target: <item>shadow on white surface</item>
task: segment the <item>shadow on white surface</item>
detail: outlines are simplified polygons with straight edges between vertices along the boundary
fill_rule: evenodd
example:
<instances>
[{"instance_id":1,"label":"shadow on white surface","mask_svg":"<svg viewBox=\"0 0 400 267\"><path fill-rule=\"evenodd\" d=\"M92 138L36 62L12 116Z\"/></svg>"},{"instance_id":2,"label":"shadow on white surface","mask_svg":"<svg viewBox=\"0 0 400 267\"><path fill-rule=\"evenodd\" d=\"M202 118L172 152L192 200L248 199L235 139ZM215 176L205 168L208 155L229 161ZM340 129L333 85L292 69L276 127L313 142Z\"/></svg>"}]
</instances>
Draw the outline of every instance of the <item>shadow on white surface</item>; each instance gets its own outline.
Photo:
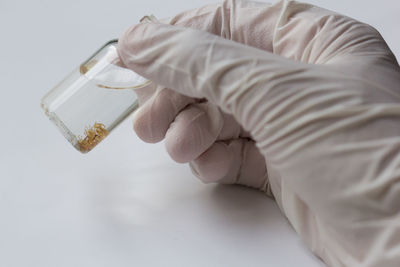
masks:
<instances>
[{"instance_id":1,"label":"shadow on white surface","mask_svg":"<svg viewBox=\"0 0 400 267\"><path fill-rule=\"evenodd\" d=\"M157 170L150 177L146 171L134 174L135 178L125 176L102 179L95 191L96 211L97 220L102 221L107 232L113 229L113 239L108 245L119 247L123 241L126 252L135 257L135 262L146 262L146 266L161 266L168 262L169 266L296 266L299 261L304 262L304 266L325 266L312 255L304 246L280 212L274 201L258 191L240 186L204 185L194 179L186 167L169 163ZM153 257L148 254L158 255Z\"/></svg>"}]
</instances>

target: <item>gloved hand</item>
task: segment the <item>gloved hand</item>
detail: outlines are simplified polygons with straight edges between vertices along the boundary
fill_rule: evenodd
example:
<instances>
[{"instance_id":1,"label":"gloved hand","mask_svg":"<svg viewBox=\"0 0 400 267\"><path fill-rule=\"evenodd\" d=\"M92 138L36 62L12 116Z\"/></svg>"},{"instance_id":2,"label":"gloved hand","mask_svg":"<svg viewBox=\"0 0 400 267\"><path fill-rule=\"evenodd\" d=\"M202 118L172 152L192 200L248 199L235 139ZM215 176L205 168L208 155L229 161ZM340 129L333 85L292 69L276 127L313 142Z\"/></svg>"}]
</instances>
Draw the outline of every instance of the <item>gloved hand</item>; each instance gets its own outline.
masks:
<instances>
[{"instance_id":1,"label":"gloved hand","mask_svg":"<svg viewBox=\"0 0 400 267\"><path fill-rule=\"evenodd\" d=\"M128 30L120 40L119 47L120 56L125 65L159 85L157 88L145 88L139 93L142 106L136 117L134 127L139 137L148 142L157 142L165 138L166 147L172 158L179 162L190 162L195 174L202 180L244 184L267 191L271 189L276 201L295 229L313 251L330 266L400 266L400 68L394 56L378 32L368 25L330 11L294 1L283 1L274 5L233 0L180 14L168 21L170 25L159 23L139 24Z\"/></svg>"}]
</instances>

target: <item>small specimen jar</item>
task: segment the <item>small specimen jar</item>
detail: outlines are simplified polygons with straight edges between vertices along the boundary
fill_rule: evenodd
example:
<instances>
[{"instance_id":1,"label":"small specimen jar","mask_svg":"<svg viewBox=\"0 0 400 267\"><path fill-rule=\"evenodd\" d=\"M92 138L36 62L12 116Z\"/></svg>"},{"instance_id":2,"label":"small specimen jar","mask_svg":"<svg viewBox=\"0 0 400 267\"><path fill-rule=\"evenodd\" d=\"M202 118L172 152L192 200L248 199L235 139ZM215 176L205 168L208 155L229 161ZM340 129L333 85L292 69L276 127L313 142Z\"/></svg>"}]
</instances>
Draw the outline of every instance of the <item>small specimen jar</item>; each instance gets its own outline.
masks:
<instances>
[{"instance_id":1,"label":"small specimen jar","mask_svg":"<svg viewBox=\"0 0 400 267\"><path fill-rule=\"evenodd\" d=\"M69 142L78 150L83 153L88 152L103 140L115 127L138 107L137 97L133 89L143 87L150 82L129 69L124 68L119 59L117 51L118 40L113 40L108 42L70 74L60 83L43 97L41 105L49 119L55 124Z\"/></svg>"}]
</instances>

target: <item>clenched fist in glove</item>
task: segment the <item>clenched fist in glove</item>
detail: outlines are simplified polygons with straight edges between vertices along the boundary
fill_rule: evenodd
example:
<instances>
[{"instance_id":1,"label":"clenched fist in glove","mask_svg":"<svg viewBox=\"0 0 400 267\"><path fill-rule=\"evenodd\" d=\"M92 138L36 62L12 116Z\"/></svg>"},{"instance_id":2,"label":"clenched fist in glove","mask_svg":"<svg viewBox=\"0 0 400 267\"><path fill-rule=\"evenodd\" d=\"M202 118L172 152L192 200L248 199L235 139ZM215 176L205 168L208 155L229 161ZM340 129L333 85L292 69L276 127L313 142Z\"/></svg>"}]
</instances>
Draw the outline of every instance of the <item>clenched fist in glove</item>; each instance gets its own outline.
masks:
<instances>
[{"instance_id":1,"label":"clenched fist in glove","mask_svg":"<svg viewBox=\"0 0 400 267\"><path fill-rule=\"evenodd\" d=\"M263 190L272 195L297 232L312 250L330 266L400 266L400 68L394 56L378 32L370 26L333 12L295 1L282 1L273 5L262 3L232 0L179 14L165 23L144 23L131 27L119 41L119 55L126 66L157 84L138 90L141 108L136 115L134 127L140 138L147 142L157 142L164 139L168 153L178 162L189 162L195 174L205 182L237 183Z\"/></svg>"}]
</instances>

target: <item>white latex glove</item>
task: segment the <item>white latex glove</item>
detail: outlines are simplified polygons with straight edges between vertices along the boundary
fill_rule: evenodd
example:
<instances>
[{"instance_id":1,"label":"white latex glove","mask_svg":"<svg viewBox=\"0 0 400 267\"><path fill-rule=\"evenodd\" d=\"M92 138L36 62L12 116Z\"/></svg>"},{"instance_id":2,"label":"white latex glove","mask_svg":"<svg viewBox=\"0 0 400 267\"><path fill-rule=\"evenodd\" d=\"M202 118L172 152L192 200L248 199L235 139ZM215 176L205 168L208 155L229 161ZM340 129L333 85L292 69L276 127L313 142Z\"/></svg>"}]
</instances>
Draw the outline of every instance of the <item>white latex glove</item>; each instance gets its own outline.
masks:
<instances>
[{"instance_id":1,"label":"white latex glove","mask_svg":"<svg viewBox=\"0 0 400 267\"><path fill-rule=\"evenodd\" d=\"M274 4L231 1L186 12L171 19L168 25L157 23L140 24L133 27L120 39L119 52L124 64L136 72L160 85L157 89L146 88L141 93L142 107L137 115L134 128L142 140L156 142L164 138L168 152L177 162L190 162L200 179L244 184L265 190L270 187L280 207L295 229L313 251L330 266L400 266L400 68L395 58L378 32L371 27L347 17L303 3L285 1Z\"/></svg>"}]
</instances>

